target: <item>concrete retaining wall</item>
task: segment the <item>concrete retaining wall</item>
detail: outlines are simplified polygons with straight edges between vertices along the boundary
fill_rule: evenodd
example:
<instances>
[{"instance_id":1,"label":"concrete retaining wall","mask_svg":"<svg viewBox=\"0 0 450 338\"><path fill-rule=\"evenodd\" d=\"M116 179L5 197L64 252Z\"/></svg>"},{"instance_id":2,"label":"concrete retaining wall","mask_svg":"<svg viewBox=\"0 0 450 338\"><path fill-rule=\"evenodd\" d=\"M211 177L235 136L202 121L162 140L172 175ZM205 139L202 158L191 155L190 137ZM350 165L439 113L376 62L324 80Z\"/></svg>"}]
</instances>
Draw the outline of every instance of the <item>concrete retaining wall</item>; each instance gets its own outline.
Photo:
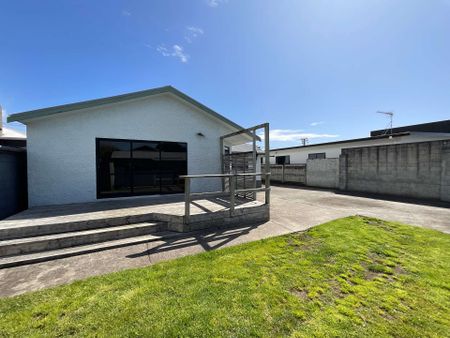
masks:
<instances>
[{"instance_id":1,"label":"concrete retaining wall","mask_svg":"<svg viewBox=\"0 0 450 338\"><path fill-rule=\"evenodd\" d=\"M306 169L306 185L311 186L317 187L332 188L339 188L339 158L329 158L327 159L321 159L307 160Z\"/></svg>"},{"instance_id":2,"label":"concrete retaining wall","mask_svg":"<svg viewBox=\"0 0 450 338\"><path fill-rule=\"evenodd\" d=\"M450 141L427 142L380 146L343 149L339 162L339 188L343 190L356 191L420 198L450 201Z\"/></svg>"}]
</instances>

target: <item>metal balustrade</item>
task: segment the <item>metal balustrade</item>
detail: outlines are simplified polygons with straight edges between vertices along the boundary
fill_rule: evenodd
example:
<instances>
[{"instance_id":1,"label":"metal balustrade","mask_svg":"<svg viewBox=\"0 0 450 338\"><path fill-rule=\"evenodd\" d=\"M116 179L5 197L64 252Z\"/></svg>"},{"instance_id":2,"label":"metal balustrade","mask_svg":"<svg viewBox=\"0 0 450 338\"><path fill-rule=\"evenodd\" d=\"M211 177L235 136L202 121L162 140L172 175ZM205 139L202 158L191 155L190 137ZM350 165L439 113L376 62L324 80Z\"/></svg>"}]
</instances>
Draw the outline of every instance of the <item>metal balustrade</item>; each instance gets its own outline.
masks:
<instances>
[{"instance_id":1,"label":"metal balustrade","mask_svg":"<svg viewBox=\"0 0 450 338\"><path fill-rule=\"evenodd\" d=\"M194 198L218 196L229 196L230 202L230 213L234 213L236 202L235 195L253 192L265 192L265 204L270 204L270 172L268 173L247 173L225 174L211 174L189 175L184 175L179 177L185 180L185 223L188 224L190 219L190 206L191 202ZM191 193L191 179L202 179L204 178L220 178L224 180L229 179L229 191L225 191L225 188L219 191L205 192ZM265 176L265 186L260 188L256 188L236 189L236 177L253 176L255 177L260 176Z\"/></svg>"}]
</instances>

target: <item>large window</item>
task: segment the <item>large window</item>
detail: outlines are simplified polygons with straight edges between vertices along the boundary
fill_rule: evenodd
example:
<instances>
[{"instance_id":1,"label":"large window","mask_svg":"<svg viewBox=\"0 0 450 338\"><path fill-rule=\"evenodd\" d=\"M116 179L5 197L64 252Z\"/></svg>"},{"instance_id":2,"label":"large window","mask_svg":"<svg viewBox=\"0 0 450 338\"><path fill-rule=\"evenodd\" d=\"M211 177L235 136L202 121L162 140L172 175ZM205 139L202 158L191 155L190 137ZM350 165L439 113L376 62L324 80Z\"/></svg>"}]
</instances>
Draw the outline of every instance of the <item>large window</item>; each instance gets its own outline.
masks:
<instances>
[{"instance_id":1,"label":"large window","mask_svg":"<svg viewBox=\"0 0 450 338\"><path fill-rule=\"evenodd\" d=\"M97 139L96 145L97 167L97 198L124 196L179 193L184 192L184 181L178 176L187 174L187 144L179 142L145 141L106 139Z\"/></svg>"}]
</instances>

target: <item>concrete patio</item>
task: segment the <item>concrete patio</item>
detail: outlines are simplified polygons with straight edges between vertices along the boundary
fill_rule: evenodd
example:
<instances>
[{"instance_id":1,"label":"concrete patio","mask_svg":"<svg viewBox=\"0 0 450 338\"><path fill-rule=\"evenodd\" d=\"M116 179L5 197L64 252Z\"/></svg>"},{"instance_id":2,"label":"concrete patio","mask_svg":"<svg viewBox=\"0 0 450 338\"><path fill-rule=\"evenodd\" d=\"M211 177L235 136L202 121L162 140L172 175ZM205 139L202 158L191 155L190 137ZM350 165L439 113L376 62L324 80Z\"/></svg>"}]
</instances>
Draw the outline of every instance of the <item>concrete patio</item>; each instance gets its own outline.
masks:
<instances>
[{"instance_id":1,"label":"concrete patio","mask_svg":"<svg viewBox=\"0 0 450 338\"><path fill-rule=\"evenodd\" d=\"M450 205L446 204L429 205L410 201L401 201L383 200L373 196L364 197L338 194L333 191L306 188L272 187L271 212L271 221L257 225L243 226L231 229L208 230L182 234L169 238L71 257L24 266L0 269L0 296L9 296L67 283L85 278L130 268L143 267L159 262L201 252L307 229L311 227L338 218L358 214L435 229L450 234Z\"/></svg>"},{"instance_id":2,"label":"concrete patio","mask_svg":"<svg viewBox=\"0 0 450 338\"><path fill-rule=\"evenodd\" d=\"M171 195L165 196L103 201L95 203L74 204L32 208L0 222L0 268L16 266L77 255L129 245L173 238L182 233L213 227L224 228L267 221L269 214L269 206L259 201L236 197L234 201L234 208L230 209L230 202L224 197L199 198L191 201L189 220L185 215L185 202L182 196Z\"/></svg>"}]
</instances>

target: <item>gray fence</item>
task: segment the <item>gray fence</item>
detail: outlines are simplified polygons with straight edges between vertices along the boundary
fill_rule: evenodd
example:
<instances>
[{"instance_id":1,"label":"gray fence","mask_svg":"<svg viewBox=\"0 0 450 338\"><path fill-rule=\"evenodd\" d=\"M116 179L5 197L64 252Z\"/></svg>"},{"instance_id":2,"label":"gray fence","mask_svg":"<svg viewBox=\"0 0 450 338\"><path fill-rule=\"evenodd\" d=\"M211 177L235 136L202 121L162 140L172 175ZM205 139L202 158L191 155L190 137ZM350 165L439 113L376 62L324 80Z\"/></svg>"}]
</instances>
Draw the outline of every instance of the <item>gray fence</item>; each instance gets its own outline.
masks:
<instances>
[{"instance_id":1,"label":"gray fence","mask_svg":"<svg viewBox=\"0 0 450 338\"><path fill-rule=\"evenodd\" d=\"M285 165L270 165L271 175L271 181L284 183L297 184L306 184L306 164L287 164Z\"/></svg>"},{"instance_id":2,"label":"gray fence","mask_svg":"<svg viewBox=\"0 0 450 338\"><path fill-rule=\"evenodd\" d=\"M340 158L340 183L338 187L342 190L357 191L420 198L450 201L450 141L435 141L427 142L343 149Z\"/></svg>"},{"instance_id":3,"label":"gray fence","mask_svg":"<svg viewBox=\"0 0 450 338\"><path fill-rule=\"evenodd\" d=\"M306 183L308 186L328 188L339 188L339 158L329 158L327 159L321 159L307 160L306 169Z\"/></svg>"},{"instance_id":4,"label":"gray fence","mask_svg":"<svg viewBox=\"0 0 450 338\"><path fill-rule=\"evenodd\" d=\"M26 154L24 151L12 150L5 150L5 148L0 148L0 220L27 208L27 194L26 161Z\"/></svg>"}]
</instances>

